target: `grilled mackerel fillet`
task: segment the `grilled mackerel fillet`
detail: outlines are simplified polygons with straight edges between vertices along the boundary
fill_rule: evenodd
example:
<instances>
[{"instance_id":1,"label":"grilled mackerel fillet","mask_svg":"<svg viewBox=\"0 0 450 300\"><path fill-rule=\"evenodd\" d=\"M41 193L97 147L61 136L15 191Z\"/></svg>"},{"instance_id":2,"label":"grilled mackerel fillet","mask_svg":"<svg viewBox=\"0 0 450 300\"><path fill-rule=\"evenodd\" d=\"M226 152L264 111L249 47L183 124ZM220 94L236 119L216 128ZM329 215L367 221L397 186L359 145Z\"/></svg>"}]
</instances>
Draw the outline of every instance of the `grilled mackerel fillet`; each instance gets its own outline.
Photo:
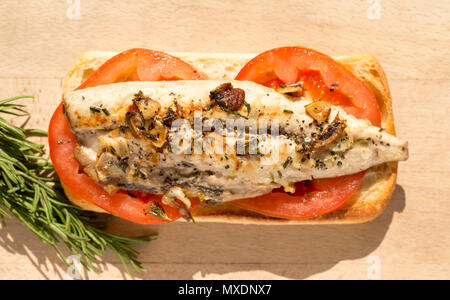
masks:
<instances>
[{"instance_id":1,"label":"grilled mackerel fillet","mask_svg":"<svg viewBox=\"0 0 450 300\"><path fill-rule=\"evenodd\" d=\"M124 82L64 93L63 100L65 114L79 144L75 151L75 156L86 173L109 192L114 193L120 189L145 191L150 193L161 194L182 200L188 197L198 197L202 200L221 202L259 196L281 187L290 192L295 192L295 182L314 179L334 177L356 173L385 162L406 160L408 156L407 143L364 120L360 120L346 113L339 107L308 99L308 95L301 96L293 90L277 91L251 82L203 80L197 81ZM227 127L227 122L235 121L234 126Z\"/></svg>"}]
</instances>

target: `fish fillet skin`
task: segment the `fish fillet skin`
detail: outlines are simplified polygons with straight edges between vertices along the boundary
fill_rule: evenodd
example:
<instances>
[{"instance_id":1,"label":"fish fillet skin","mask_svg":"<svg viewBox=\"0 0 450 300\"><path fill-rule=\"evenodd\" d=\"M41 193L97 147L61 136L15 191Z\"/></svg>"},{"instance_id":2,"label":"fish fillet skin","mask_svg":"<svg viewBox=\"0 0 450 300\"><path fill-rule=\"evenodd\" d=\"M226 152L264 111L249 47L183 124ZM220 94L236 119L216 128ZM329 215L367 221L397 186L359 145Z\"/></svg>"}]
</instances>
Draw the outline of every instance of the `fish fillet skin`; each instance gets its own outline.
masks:
<instances>
[{"instance_id":1,"label":"fish fillet skin","mask_svg":"<svg viewBox=\"0 0 450 300\"><path fill-rule=\"evenodd\" d=\"M331 112L326 121L319 124L306 111L305 106L314 101L307 98L293 98L252 82L242 81L225 81L245 91L245 104L235 113L212 104L210 92L225 82L212 80L194 81L123 82L64 93L63 98L65 114L79 144L74 153L86 173L112 194L119 189L144 191L157 194L166 194L174 187L181 187L187 196L221 202L264 195L281 186L288 192L295 192L294 183L301 181L322 178L329 178L356 173L386 162L405 160L409 157L407 143L364 120L357 119L336 106L331 106ZM147 122L155 122L161 126L171 115L172 126L164 125L167 129L165 144L155 146L155 135L145 126L145 137L130 130L129 113L134 105L135 95L140 93L153 104L158 102L158 111ZM337 119L345 124L343 131L330 142L320 147L310 149L309 145L319 145L318 141ZM242 131L234 127L227 132L226 124L234 121L236 126L244 123L246 130ZM203 151L194 148L199 142L203 147ZM146 106L141 108L142 115L147 115ZM202 124L200 128L194 126Z\"/></svg>"}]
</instances>

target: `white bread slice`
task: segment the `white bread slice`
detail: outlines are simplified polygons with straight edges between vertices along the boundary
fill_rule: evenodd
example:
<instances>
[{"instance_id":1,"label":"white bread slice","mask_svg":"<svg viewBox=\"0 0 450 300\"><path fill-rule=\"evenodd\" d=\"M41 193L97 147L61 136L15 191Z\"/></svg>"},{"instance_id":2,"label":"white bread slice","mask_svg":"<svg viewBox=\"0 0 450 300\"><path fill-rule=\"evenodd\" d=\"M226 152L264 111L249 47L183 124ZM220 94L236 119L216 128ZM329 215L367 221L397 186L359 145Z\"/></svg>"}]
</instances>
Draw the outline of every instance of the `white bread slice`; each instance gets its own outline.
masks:
<instances>
[{"instance_id":1,"label":"white bread slice","mask_svg":"<svg viewBox=\"0 0 450 300\"><path fill-rule=\"evenodd\" d=\"M367 171L359 190L338 210L320 217L303 220L288 220L264 216L259 214L238 208L229 203L221 204L202 204L192 213L197 222L222 222L226 223L275 225L298 224L360 223L369 221L375 218L384 210L388 203L395 186L397 174L397 162L392 162L371 168ZM367 84L376 97L382 113L382 127L391 134L395 134L391 97L385 73L377 60L372 55L359 55L335 58L335 59ZM233 79L242 67L256 55L248 54L220 54L198 53L169 53L188 62L207 78L229 80ZM72 90L79 86L83 81L108 59L117 54L113 52L96 52L92 51L84 54L78 58L68 73L64 83L64 92ZM68 197L73 203L87 210L101 212L105 211L83 199L77 199L65 188Z\"/></svg>"}]
</instances>

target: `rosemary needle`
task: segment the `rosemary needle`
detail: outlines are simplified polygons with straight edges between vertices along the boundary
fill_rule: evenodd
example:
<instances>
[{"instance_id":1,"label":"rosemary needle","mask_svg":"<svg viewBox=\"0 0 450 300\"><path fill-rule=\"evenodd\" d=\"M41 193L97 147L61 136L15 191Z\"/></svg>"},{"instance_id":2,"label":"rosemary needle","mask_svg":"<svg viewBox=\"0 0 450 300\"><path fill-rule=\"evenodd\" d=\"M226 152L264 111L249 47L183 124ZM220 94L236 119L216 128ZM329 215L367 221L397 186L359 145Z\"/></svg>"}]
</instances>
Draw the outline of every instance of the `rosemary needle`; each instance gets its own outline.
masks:
<instances>
[{"instance_id":1,"label":"rosemary needle","mask_svg":"<svg viewBox=\"0 0 450 300\"><path fill-rule=\"evenodd\" d=\"M102 229L110 218L102 218L97 214L87 212L71 204L64 195L58 179L51 163L45 156L44 145L35 143L27 139L28 135L46 135L45 131L34 129L25 129L12 125L0 116L0 221L5 226L5 218L9 218L13 215L44 242L52 246L65 264L69 265L60 247L61 241L69 249L72 254L79 256L84 267L88 270L96 271L92 264L109 248L116 254L131 277L127 264L131 265L137 271L145 271L138 259L139 253L129 245L144 243L153 239L155 235L133 238L119 236L107 232ZM0 101L0 112L16 116L28 116L24 105L14 103L17 99L32 98L32 96L19 96Z\"/></svg>"}]
</instances>

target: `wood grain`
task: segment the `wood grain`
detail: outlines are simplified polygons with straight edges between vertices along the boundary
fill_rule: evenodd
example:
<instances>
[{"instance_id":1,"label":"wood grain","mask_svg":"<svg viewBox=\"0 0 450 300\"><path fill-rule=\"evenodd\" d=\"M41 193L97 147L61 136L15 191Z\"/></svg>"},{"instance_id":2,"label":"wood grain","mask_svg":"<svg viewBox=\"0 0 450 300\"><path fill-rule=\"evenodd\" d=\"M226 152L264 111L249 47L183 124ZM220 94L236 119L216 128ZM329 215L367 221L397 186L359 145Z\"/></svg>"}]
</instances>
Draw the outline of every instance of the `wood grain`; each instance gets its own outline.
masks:
<instances>
[{"instance_id":1,"label":"wood grain","mask_svg":"<svg viewBox=\"0 0 450 300\"><path fill-rule=\"evenodd\" d=\"M154 279L260 278L265 279L367 279L372 257L378 257L381 264L381 279L448 279L450 275L450 156L448 150L450 146L450 91L450 1L381 1L381 19L373 20L367 18L368 4L364 1L139 1L127 4L123 1L81 1L81 15L79 20L67 19L67 1L21 1L5 0L0 3L0 98L23 94L35 94L35 100L29 100L32 116L26 125L46 129L52 111L60 100L62 78L73 60L85 50L118 50L140 46L170 51L231 52L260 52L271 47L300 44L321 50L331 55L371 53L380 59L390 80L398 135L410 143L410 160L400 164L398 182L392 199L385 213L373 222L355 225L298 226L282 227L216 224L169 224L161 226L139 226L115 219L110 230L130 234L159 232L159 240L138 248L149 273L137 274L137 278ZM0 232L0 279L67 278L66 270L49 247L43 244L16 221L12 220ZM108 252L99 275L83 273L83 278L125 278L118 259Z\"/></svg>"}]
</instances>

